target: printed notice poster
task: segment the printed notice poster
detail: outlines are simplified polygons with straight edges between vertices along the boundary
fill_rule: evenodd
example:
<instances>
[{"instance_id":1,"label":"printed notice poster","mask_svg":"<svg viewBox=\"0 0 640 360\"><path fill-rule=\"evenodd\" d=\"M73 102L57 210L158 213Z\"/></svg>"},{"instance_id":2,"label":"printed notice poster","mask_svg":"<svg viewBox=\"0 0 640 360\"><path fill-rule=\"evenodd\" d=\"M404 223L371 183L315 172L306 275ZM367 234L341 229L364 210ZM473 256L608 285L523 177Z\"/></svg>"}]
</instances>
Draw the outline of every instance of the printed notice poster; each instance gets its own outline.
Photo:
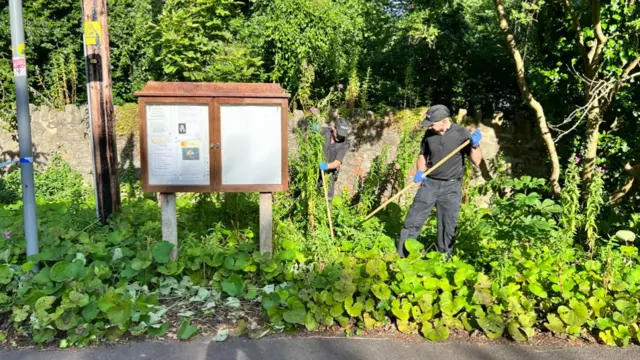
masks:
<instances>
[{"instance_id":1,"label":"printed notice poster","mask_svg":"<svg viewBox=\"0 0 640 360\"><path fill-rule=\"evenodd\" d=\"M210 185L210 167L208 146L209 138L209 123L208 104L147 104L147 147L148 181L150 185Z\"/></svg>"},{"instance_id":2,"label":"printed notice poster","mask_svg":"<svg viewBox=\"0 0 640 360\"><path fill-rule=\"evenodd\" d=\"M200 153L199 155L200 147L200 142L196 141L181 141L182 157L182 161L189 161L200 160Z\"/></svg>"}]
</instances>

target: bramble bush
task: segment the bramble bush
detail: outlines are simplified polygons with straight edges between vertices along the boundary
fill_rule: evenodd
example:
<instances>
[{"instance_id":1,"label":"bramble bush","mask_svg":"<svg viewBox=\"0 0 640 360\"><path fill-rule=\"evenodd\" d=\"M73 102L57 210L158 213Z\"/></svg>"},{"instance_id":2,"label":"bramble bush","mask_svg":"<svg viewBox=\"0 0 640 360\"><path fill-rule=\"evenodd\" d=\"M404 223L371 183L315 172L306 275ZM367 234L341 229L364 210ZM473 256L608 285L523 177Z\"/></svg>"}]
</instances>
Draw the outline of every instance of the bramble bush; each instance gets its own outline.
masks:
<instances>
[{"instance_id":1,"label":"bramble bush","mask_svg":"<svg viewBox=\"0 0 640 360\"><path fill-rule=\"evenodd\" d=\"M406 206L390 206L366 223L362 217L381 200L379 194L393 185L383 181L408 180L410 145L405 145L389 168L381 161L360 189L364 204L353 203L345 192L335 198L331 207L336 239L330 236L316 165L321 158L317 132L299 131L299 156L292 160L290 191L275 196L275 253L260 255L256 239L258 211L256 194L188 194L178 197L180 259L170 261L171 244L161 241L160 211L156 202L143 196L125 197L122 213L114 215L107 226L97 226L91 200L77 175L59 158L47 171L37 174L39 227L40 253L26 259L21 203L0 206L0 319L10 322L13 333L30 337L35 343L59 342L59 346L83 346L103 340L116 340L125 335L163 336L175 325L178 339L187 339L199 333L196 319L203 320L226 308L234 309L249 304L262 308L269 328L252 328L248 335L260 338L267 332L304 327L309 330L338 325L348 331L361 331L392 323L403 333L419 333L429 340L442 341L455 332L480 330L490 338L506 337L523 342L543 332L572 337L594 337L609 345L623 346L640 341L640 259L633 232L621 228L611 235L597 233L598 204L589 210L576 206L580 164L572 161L565 172L565 193L559 201L545 198L547 182L536 178L496 179L485 186L494 190L505 185L511 191L494 191L491 209L478 209L471 200L462 207L454 257L447 262L440 253L425 250L430 246L421 239L407 241L409 257L401 259L395 252L394 240L405 216ZM434 232L431 223L423 230L423 239ZM471 189L471 199L486 190ZM20 173L12 170L5 179Z\"/></svg>"}]
</instances>

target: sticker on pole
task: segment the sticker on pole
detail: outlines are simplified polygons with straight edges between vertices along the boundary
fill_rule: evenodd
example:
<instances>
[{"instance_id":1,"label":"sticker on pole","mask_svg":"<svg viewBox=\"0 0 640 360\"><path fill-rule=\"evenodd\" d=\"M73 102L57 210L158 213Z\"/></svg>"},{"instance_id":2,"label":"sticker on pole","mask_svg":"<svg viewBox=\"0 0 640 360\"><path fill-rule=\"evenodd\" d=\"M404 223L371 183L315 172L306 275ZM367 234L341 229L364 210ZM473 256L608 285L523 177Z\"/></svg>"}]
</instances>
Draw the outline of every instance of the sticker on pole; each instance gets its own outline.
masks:
<instances>
[{"instance_id":1,"label":"sticker on pole","mask_svg":"<svg viewBox=\"0 0 640 360\"><path fill-rule=\"evenodd\" d=\"M20 57L26 57L25 50L25 44L19 44L17 47L17 56Z\"/></svg>"},{"instance_id":2,"label":"sticker on pole","mask_svg":"<svg viewBox=\"0 0 640 360\"><path fill-rule=\"evenodd\" d=\"M14 76L18 77L22 77L26 76L26 58L24 57L13 57L13 64Z\"/></svg>"},{"instance_id":3,"label":"sticker on pole","mask_svg":"<svg viewBox=\"0 0 640 360\"><path fill-rule=\"evenodd\" d=\"M100 45L102 38L102 31L100 22L96 21L86 21L84 24L84 31L85 41L86 45Z\"/></svg>"}]
</instances>

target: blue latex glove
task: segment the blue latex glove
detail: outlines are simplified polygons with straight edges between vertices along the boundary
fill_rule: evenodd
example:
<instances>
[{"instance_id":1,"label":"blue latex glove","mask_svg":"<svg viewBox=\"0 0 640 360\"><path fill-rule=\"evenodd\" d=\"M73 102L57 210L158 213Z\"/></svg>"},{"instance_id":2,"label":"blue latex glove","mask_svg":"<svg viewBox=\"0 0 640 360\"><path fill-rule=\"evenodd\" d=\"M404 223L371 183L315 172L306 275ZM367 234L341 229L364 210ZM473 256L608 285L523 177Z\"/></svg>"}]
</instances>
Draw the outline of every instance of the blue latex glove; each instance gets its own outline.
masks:
<instances>
[{"instance_id":1,"label":"blue latex glove","mask_svg":"<svg viewBox=\"0 0 640 360\"><path fill-rule=\"evenodd\" d=\"M328 170L328 164L325 162L321 162L319 168L320 166L320 169L324 171Z\"/></svg>"},{"instance_id":2,"label":"blue latex glove","mask_svg":"<svg viewBox=\"0 0 640 360\"><path fill-rule=\"evenodd\" d=\"M480 145L480 141L482 137L482 135L479 129L478 128L470 137L470 142L472 147L476 147Z\"/></svg>"},{"instance_id":3,"label":"blue latex glove","mask_svg":"<svg viewBox=\"0 0 640 360\"><path fill-rule=\"evenodd\" d=\"M312 125L311 130L314 132L318 132L320 129L320 125L316 123Z\"/></svg>"},{"instance_id":4,"label":"blue latex glove","mask_svg":"<svg viewBox=\"0 0 640 360\"><path fill-rule=\"evenodd\" d=\"M423 181L424 180L423 177L424 171L420 170L421 171L418 171L414 177L413 181L417 183L419 183Z\"/></svg>"}]
</instances>

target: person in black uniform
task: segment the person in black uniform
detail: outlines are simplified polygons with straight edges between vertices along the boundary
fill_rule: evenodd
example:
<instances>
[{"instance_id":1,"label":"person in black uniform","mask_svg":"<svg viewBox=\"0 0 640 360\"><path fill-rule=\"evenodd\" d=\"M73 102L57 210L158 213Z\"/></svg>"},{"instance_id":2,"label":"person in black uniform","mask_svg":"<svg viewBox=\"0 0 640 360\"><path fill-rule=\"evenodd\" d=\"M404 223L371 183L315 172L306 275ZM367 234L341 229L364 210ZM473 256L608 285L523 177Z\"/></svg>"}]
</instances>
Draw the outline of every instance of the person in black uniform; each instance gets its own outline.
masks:
<instances>
[{"instance_id":1,"label":"person in black uniform","mask_svg":"<svg viewBox=\"0 0 640 360\"><path fill-rule=\"evenodd\" d=\"M434 206L436 206L437 218L437 250L450 256L453 249L455 231L457 226L462 194L462 179L464 171L464 157L468 155L476 166L480 165L482 158L480 147L481 134L478 129L472 134L465 128L452 122L449 109L443 105L435 105L430 107L423 120L422 127L427 129L421 143L420 152L417 161L417 172L413 181L421 184L410 207L399 239L397 243L397 251L401 257L407 256L404 245L407 239L417 239L426 219L430 214ZM441 160L470 138L470 144L461 151L455 154L426 177L422 177L426 170Z\"/></svg>"},{"instance_id":2,"label":"person in black uniform","mask_svg":"<svg viewBox=\"0 0 640 360\"><path fill-rule=\"evenodd\" d=\"M346 119L338 117L332 126L322 128L322 134L325 139L325 143L322 145L326 160L319 164L320 171L325 171L329 174L328 181L328 195L331 200L334 195L335 182L337 181L339 171L350 145L348 138L349 123Z\"/></svg>"}]
</instances>

